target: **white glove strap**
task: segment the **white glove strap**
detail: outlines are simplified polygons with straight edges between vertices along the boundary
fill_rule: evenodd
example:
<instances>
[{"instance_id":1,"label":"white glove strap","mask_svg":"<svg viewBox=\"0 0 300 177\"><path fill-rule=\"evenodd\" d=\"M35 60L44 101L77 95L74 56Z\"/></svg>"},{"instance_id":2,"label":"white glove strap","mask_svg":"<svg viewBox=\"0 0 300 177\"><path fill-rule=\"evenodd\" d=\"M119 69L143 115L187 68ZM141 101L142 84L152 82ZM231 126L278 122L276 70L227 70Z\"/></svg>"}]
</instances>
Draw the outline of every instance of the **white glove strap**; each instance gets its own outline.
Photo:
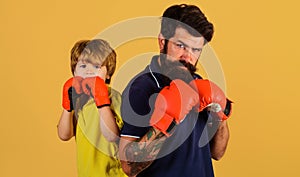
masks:
<instances>
[{"instance_id":1,"label":"white glove strap","mask_svg":"<svg viewBox=\"0 0 300 177\"><path fill-rule=\"evenodd\" d=\"M222 110L222 109L220 105L221 104L216 103L212 103L206 106L209 107L210 107L210 111L214 112L218 112Z\"/></svg>"}]
</instances>

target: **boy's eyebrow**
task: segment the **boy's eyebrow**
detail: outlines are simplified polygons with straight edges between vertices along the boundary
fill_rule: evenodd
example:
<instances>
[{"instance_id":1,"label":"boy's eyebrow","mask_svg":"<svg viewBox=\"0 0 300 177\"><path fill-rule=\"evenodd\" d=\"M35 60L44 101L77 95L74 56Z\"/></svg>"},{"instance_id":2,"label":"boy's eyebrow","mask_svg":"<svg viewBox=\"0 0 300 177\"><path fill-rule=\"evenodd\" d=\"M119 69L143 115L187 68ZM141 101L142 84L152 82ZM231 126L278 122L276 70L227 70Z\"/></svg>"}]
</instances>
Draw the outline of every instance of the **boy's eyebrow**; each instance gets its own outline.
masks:
<instances>
[{"instance_id":1,"label":"boy's eyebrow","mask_svg":"<svg viewBox=\"0 0 300 177\"><path fill-rule=\"evenodd\" d=\"M78 57L78 61L80 61L84 62L88 60L88 56L82 54Z\"/></svg>"},{"instance_id":2,"label":"boy's eyebrow","mask_svg":"<svg viewBox=\"0 0 300 177\"><path fill-rule=\"evenodd\" d=\"M83 59L82 59L79 61L83 64L86 64L87 62L87 60Z\"/></svg>"}]
</instances>

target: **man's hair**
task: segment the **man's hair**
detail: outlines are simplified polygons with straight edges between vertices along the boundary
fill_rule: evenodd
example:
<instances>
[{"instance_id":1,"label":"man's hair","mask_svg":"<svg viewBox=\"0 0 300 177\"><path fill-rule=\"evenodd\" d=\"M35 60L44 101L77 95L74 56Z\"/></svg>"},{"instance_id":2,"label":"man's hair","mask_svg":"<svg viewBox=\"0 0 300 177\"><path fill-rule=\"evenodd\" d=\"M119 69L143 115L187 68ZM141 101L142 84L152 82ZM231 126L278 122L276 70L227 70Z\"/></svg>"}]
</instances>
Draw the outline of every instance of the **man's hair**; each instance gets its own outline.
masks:
<instances>
[{"instance_id":1,"label":"man's hair","mask_svg":"<svg viewBox=\"0 0 300 177\"><path fill-rule=\"evenodd\" d=\"M198 7L194 5L181 4L179 5L174 5L166 9L164 13L163 13L161 25L161 33L164 37L165 39L169 39L174 36L177 27L181 27L185 29L192 35L196 37L198 37L203 36L207 42L211 41L214 31L214 29L213 24L208 21L206 17L203 13Z\"/></svg>"},{"instance_id":2,"label":"man's hair","mask_svg":"<svg viewBox=\"0 0 300 177\"><path fill-rule=\"evenodd\" d=\"M101 65L102 66L106 66L107 70L107 74L111 78L115 71L116 67L116 52L111 47L107 41L100 39L96 39L92 40L81 40L77 42L76 42L71 51L71 70L74 75L74 72L77 64L80 59L84 62ZM106 83L110 83L110 79L106 79Z\"/></svg>"}]
</instances>

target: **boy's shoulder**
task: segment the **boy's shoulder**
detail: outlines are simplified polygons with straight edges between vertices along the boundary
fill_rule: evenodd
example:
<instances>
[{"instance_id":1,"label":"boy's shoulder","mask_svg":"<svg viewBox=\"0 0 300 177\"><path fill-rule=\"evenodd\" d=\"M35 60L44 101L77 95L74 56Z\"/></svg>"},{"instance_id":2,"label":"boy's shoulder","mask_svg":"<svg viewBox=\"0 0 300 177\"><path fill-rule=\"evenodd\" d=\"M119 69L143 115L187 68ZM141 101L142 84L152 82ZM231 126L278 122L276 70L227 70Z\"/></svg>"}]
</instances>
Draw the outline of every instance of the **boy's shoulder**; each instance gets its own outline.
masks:
<instances>
[{"instance_id":1,"label":"boy's shoulder","mask_svg":"<svg viewBox=\"0 0 300 177\"><path fill-rule=\"evenodd\" d=\"M116 120L117 126L118 124L119 129L121 129L123 125L124 124L122 119L121 116L121 97L122 99L120 92L110 87L109 88L109 96L111 100L111 105L110 107L113 113Z\"/></svg>"},{"instance_id":2,"label":"boy's shoulder","mask_svg":"<svg viewBox=\"0 0 300 177\"><path fill-rule=\"evenodd\" d=\"M112 99L121 99L121 93L115 89L109 86L108 89L109 93L109 97Z\"/></svg>"},{"instance_id":3,"label":"boy's shoulder","mask_svg":"<svg viewBox=\"0 0 300 177\"><path fill-rule=\"evenodd\" d=\"M119 91L116 90L110 87L108 87L109 95L109 97L111 101L111 109L116 112L120 112L120 109L122 97Z\"/></svg>"}]
</instances>

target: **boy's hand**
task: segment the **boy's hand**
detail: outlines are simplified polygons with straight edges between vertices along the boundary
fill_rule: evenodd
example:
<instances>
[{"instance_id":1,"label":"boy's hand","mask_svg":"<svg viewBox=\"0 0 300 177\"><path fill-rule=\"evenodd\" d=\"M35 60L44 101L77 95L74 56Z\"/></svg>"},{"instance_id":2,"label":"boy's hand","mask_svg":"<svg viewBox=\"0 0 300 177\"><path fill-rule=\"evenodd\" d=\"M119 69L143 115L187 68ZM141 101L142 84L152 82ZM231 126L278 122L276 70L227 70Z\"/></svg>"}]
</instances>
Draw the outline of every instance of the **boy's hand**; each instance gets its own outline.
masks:
<instances>
[{"instance_id":1,"label":"boy's hand","mask_svg":"<svg viewBox=\"0 0 300 177\"><path fill-rule=\"evenodd\" d=\"M62 104L63 108L69 112L71 112L74 108L73 104L75 99L82 93L81 84L81 83L83 79L82 77L76 76L77 77L73 77L66 81L63 87L63 97Z\"/></svg>"},{"instance_id":2,"label":"boy's hand","mask_svg":"<svg viewBox=\"0 0 300 177\"><path fill-rule=\"evenodd\" d=\"M100 108L104 106L110 105L110 101L109 96L108 89L104 81L104 80L97 76L98 77L91 77L85 78L82 82L82 88L84 93L93 97L96 105L99 109Z\"/></svg>"}]
</instances>

